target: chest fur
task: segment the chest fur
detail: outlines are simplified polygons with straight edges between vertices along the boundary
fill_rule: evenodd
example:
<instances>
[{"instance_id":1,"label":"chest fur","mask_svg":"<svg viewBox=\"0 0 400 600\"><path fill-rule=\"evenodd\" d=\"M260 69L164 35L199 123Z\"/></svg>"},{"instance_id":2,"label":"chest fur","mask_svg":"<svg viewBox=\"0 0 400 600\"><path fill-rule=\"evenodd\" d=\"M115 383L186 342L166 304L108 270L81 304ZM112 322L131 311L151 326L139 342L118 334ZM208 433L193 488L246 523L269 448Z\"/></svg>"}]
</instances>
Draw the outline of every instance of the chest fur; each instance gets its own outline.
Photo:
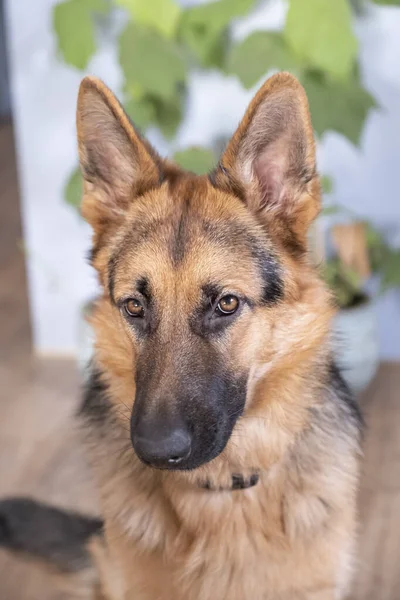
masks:
<instances>
[{"instance_id":1,"label":"chest fur","mask_svg":"<svg viewBox=\"0 0 400 600\"><path fill-rule=\"evenodd\" d=\"M311 589L334 589L338 584L353 539L354 517L352 509L339 513L331 506L320 487L318 495L311 489L299 490L289 482L288 474L278 470L261 476L256 487L245 490L221 492L165 485L126 491L125 501L117 504L114 487L113 505L105 503L111 529L120 532L109 536L109 543L120 547L116 549L119 554L118 563L125 565L123 575L126 598L130 600L130 590L142 590L142 597L131 596L137 600L169 600L172 596L178 600L205 600L211 597L230 600L262 600L298 597L293 595ZM143 581L143 573L157 572L157 584L151 578Z\"/></svg>"}]
</instances>

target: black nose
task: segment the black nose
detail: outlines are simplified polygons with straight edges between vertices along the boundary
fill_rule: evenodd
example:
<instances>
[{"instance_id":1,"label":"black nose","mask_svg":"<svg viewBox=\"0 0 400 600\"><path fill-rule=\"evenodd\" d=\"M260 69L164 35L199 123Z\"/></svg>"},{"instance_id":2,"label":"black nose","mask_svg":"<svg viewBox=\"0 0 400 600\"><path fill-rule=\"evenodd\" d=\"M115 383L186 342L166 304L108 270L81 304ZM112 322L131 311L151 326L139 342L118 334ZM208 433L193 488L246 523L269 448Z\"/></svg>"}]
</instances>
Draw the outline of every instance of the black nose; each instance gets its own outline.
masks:
<instances>
[{"instance_id":1,"label":"black nose","mask_svg":"<svg viewBox=\"0 0 400 600\"><path fill-rule=\"evenodd\" d=\"M140 420L132 430L132 442L136 453L143 462L157 468L172 469L182 469L191 452L191 436L185 427L180 423L168 423L166 422L158 423L152 420Z\"/></svg>"}]
</instances>

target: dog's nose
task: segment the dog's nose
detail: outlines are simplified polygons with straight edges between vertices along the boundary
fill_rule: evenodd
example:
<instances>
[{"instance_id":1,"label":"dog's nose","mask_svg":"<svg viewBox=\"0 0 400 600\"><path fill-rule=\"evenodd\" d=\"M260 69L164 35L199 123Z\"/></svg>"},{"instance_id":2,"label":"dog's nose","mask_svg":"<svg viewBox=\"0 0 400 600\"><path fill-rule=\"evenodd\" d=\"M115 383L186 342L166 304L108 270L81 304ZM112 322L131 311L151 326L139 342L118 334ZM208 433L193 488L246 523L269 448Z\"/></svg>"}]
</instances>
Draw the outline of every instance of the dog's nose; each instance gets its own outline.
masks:
<instances>
[{"instance_id":1,"label":"dog's nose","mask_svg":"<svg viewBox=\"0 0 400 600\"><path fill-rule=\"evenodd\" d=\"M133 446L137 454L142 461L147 464L157 468L174 469L184 468L185 461L189 458L191 451L191 437L188 431L182 424L168 425L156 425L154 422L140 422L132 433L132 440Z\"/></svg>"}]
</instances>

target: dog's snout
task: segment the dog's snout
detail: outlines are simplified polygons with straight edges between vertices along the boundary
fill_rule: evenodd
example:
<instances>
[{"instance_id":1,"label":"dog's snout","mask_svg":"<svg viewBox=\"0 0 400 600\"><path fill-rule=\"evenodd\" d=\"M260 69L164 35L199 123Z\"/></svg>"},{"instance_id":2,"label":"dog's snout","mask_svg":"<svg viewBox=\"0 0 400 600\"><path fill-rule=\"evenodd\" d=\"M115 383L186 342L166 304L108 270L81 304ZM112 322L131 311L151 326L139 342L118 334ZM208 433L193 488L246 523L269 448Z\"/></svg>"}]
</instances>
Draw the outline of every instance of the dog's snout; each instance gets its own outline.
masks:
<instances>
[{"instance_id":1,"label":"dog's snout","mask_svg":"<svg viewBox=\"0 0 400 600\"><path fill-rule=\"evenodd\" d=\"M164 420L149 420L143 419L138 422L132 430L132 441L134 449L138 456L144 463L157 468L171 469L184 468L185 463L190 456L192 443L191 435L183 423L177 421L173 422L167 422Z\"/></svg>"}]
</instances>

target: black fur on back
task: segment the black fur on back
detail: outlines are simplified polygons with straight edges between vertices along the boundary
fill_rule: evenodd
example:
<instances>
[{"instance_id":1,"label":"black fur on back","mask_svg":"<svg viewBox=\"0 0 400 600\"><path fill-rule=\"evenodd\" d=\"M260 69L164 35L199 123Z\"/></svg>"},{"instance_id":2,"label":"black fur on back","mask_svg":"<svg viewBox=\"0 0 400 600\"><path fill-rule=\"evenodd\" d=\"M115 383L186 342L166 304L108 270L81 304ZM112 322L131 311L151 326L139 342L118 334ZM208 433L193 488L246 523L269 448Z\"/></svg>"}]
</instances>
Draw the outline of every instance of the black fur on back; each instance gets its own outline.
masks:
<instances>
[{"instance_id":1,"label":"black fur on back","mask_svg":"<svg viewBox=\"0 0 400 600\"><path fill-rule=\"evenodd\" d=\"M364 420L358 403L354 395L350 390L343 377L338 367L334 361L331 361L329 373L330 379L329 383L337 399L346 409L350 417L354 422L359 430L363 433L364 425Z\"/></svg>"},{"instance_id":2,"label":"black fur on back","mask_svg":"<svg viewBox=\"0 0 400 600\"><path fill-rule=\"evenodd\" d=\"M0 546L13 551L22 552L46 560L61 570L67 572L76 571L85 568L89 565L89 556L86 548L86 544L91 536L101 534L103 525L101 520L83 515L70 511L62 510L28 498L9 498L0 501Z\"/></svg>"}]
</instances>

